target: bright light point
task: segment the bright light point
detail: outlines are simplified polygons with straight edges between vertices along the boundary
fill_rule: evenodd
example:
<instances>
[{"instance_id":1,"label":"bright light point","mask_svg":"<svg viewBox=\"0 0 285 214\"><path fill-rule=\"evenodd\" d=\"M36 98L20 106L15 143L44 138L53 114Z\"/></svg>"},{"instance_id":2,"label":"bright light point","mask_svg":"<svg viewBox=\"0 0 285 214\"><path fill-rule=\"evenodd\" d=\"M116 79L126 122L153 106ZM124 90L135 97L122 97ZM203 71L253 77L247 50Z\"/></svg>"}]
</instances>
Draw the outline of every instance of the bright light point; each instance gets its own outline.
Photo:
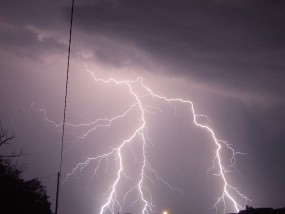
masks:
<instances>
[{"instance_id":1,"label":"bright light point","mask_svg":"<svg viewBox=\"0 0 285 214\"><path fill-rule=\"evenodd\" d=\"M168 212L167 211L163 211L163 214L168 214Z\"/></svg>"}]
</instances>

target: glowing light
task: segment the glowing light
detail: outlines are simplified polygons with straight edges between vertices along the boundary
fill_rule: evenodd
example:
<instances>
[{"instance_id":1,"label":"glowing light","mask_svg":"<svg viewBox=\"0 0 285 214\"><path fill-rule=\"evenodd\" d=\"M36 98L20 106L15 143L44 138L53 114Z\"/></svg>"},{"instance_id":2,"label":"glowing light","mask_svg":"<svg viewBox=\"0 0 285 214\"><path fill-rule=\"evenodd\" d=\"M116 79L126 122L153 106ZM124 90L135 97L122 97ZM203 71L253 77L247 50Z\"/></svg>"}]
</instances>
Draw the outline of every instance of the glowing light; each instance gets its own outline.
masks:
<instances>
[{"instance_id":1,"label":"glowing light","mask_svg":"<svg viewBox=\"0 0 285 214\"><path fill-rule=\"evenodd\" d=\"M193 123L211 136L212 142L216 147L212 170L216 170L215 174L220 180L222 187L220 194L213 206L218 210L219 205L223 206L224 214L230 205L237 212L242 209L249 199L235 187L231 185L227 177L227 172L229 172L229 167L235 167L235 156L242 153L236 151L226 142L217 138L213 129L207 125L198 122L198 117L208 117L204 115L197 114L192 101L179 98L169 98L165 96L156 94L150 88L146 86L141 77L134 80L119 81L115 79L103 79L97 78L91 70L87 69L87 71L91 76L95 83L99 83L108 84L112 87L120 88L123 87L128 89L129 96L133 98L133 103L124 111L111 118L100 118L90 123L74 124L66 123L67 126L86 128L85 132L79 136L82 140L91 133L102 127L111 127L114 121L120 120L135 111L139 113L138 125L134 131L130 132L128 137L122 140L118 147L111 148L108 152L95 157L89 157L83 162L77 164L66 177L66 181L71 176L82 172L91 162L97 164L94 170L96 176L98 169L104 160L109 163L109 159L115 159L116 163L116 177L111 184L105 200L100 209L100 214L110 213L114 214L123 210L125 200L131 193L136 192L137 196L132 205L136 204L141 204L141 214L149 214L154 212L154 207L150 190L146 184L146 180L162 182L172 190L178 190L162 179L152 167L147 158L147 148L150 141L147 135L147 129L146 114L150 113L150 107L144 103L144 97L150 97L153 99L157 99L173 106L177 103L183 104L188 106L190 112L193 116ZM125 193L123 202L118 199L119 192L118 188L121 182L130 179L125 171L124 162L124 148L136 142L141 145L141 151L142 161L139 170L139 178L135 185L131 186ZM226 149L231 152L232 156L230 166L225 165L221 153L221 149ZM48 119L47 114L45 109L37 109L33 106L31 107L38 111L43 112L45 120L56 127L59 127L63 124L58 124ZM134 86L138 86L144 90L143 94L136 91ZM168 211L163 211L163 214L168 214Z\"/></svg>"}]
</instances>

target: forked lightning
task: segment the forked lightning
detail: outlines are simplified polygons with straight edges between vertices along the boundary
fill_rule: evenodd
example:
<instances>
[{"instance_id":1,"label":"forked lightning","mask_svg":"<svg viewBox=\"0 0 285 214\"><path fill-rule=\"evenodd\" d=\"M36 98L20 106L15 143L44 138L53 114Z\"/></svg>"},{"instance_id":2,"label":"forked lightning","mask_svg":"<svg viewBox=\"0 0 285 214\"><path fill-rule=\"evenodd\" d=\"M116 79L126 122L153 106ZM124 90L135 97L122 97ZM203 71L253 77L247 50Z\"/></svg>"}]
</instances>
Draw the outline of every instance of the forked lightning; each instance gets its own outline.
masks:
<instances>
[{"instance_id":1,"label":"forked lightning","mask_svg":"<svg viewBox=\"0 0 285 214\"><path fill-rule=\"evenodd\" d=\"M118 147L111 148L109 152L95 157L91 157L76 165L71 172L67 175L66 180L71 176L81 172L86 167L91 163L97 163L95 170L95 175L103 159L107 161L112 157L117 161L116 173L116 177L112 183L103 204L100 209L100 214L110 213L115 214L123 209L124 201L118 200L118 188L123 179L130 179L124 170L124 165L123 161L124 155L123 149L130 144L138 141L142 144L141 148L142 162L139 170L140 173L138 182L127 191L124 199L132 192L137 191L138 197L134 200L133 204L137 203L141 203L141 214L149 214L154 212L154 205L152 201L152 197L150 191L144 182L149 179L152 181L157 180L162 182L170 188L175 189L164 180L158 174L151 166L147 159L147 145L149 141L147 135L146 114L149 113L149 106L144 105L143 98L147 96L172 104L179 103L184 104L189 106L189 110L193 115L193 123L202 129L212 137L212 143L216 146L215 156L213 162L213 167L217 172L215 175L219 177L223 187L214 207L218 210L218 206L222 205L224 214L229 206L237 211L244 209L244 204L250 200L235 187L231 185L227 177L227 173L229 170L229 166L225 165L221 156L221 149L226 149L230 151L232 155L231 162L233 168L235 163L235 156L242 153L237 152L226 142L218 139L213 129L208 126L198 122L198 117L205 116L196 113L193 103L188 100L177 98L170 98L163 96L157 94L144 84L143 79L139 77L135 80L118 81L114 79L105 79L97 78L91 70L87 69L88 72L97 84L99 82L108 84L112 87L128 87L129 95L134 98L134 101L125 112L121 112L116 116L112 118L104 118L98 119L90 123L82 124L76 124L66 123L67 126L80 127L86 127L86 131L79 137L83 139L92 132L101 127L110 127L114 121L119 120L126 116L133 111L137 111L140 113L138 126L129 136L120 143ZM45 120L57 127L63 124L58 124L48 119L45 109L37 109L33 108L44 113ZM143 97L134 90L134 86L140 86L144 91ZM152 172L153 178L146 174Z\"/></svg>"}]
</instances>

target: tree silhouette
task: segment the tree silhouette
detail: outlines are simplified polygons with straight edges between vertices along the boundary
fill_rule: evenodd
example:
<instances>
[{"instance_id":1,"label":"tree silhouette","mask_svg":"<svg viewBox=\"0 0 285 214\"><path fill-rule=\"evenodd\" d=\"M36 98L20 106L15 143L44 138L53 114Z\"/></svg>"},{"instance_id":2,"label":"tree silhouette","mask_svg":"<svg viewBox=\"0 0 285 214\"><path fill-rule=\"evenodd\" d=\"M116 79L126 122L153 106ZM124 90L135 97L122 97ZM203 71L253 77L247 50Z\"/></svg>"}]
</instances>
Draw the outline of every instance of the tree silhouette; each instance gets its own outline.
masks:
<instances>
[{"instance_id":1,"label":"tree silhouette","mask_svg":"<svg viewBox=\"0 0 285 214\"><path fill-rule=\"evenodd\" d=\"M13 153L10 155L0 155L0 213L7 214L52 214L50 206L50 202L48 200L49 197L47 196L45 188L37 178L29 180L25 180L21 178L22 173L23 171L13 162L11 158L19 157L24 154L21 152L19 153ZM0 121L0 147L6 144L10 144L12 139L16 136L8 134L7 130L3 129Z\"/></svg>"},{"instance_id":2,"label":"tree silhouette","mask_svg":"<svg viewBox=\"0 0 285 214\"><path fill-rule=\"evenodd\" d=\"M11 142L15 137L15 135L13 134L9 134L8 130L3 128L1 120L0 121L0 147L5 145L9 145ZM26 154L23 154L22 149L21 151L17 153L13 152L12 154L6 155L0 154L0 158L8 158L19 157Z\"/></svg>"}]
</instances>

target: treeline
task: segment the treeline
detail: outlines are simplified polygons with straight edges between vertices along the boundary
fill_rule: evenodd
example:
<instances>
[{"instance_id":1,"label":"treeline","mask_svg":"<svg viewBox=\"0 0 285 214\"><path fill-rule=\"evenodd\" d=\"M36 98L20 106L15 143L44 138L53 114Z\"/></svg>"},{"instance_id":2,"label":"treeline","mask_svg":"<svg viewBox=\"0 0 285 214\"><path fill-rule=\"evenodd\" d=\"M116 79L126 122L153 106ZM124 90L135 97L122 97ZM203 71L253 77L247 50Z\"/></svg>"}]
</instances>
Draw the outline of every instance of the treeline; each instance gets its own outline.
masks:
<instances>
[{"instance_id":1,"label":"treeline","mask_svg":"<svg viewBox=\"0 0 285 214\"><path fill-rule=\"evenodd\" d=\"M28 180L24 180L22 177L23 170L19 167L17 165L13 159L23 155L22 151L18 153L6 154L1 154L1 148L6 145L9 145L15 137L13 134L9 134L7 130L2 127L1 120L0 123L0 213L7 214L52 214L51 207L45 188L37 178L32 179Z\"/></svg>"}]
</instances>

